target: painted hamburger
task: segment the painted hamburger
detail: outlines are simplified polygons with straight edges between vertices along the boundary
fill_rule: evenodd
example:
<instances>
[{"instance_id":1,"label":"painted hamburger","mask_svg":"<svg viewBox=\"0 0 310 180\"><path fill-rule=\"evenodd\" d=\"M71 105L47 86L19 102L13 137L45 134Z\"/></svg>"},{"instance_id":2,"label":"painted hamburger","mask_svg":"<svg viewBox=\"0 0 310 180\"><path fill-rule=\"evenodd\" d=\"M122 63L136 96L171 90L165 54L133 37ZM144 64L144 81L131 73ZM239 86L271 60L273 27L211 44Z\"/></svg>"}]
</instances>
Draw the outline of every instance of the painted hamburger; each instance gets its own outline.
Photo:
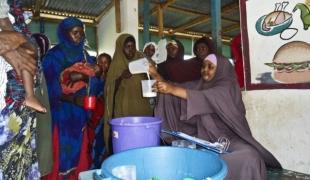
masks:
<instances>
[{"instance_id":1,"label":"painted hamburger","mask_svg":"<svg viewBox=\"0 0 310 180\"><path fill-rule=\"evenodd\" d=\"M301 83L310 82L310 44L300 41L292 41L280 47L275 54L273 58L273 63L264 63L274 69L273 79L281 83L291 84L294 83Z\"/></svg>"}]
</instances>

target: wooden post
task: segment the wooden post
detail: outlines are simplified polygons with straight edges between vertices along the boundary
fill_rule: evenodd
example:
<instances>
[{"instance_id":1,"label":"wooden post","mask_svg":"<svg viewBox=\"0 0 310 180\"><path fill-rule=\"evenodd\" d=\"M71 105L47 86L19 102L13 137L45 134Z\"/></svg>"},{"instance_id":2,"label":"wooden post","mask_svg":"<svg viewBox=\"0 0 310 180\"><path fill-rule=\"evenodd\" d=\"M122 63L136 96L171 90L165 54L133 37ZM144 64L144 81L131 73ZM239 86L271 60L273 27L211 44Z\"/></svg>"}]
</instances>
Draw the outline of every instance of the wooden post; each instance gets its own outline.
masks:
<instances>
[{"instance_id":1,"label":"wooden post","mask_svg":"<svg viewBox=\"0 0 310 180\"><path fill-rule=\"evenodd\" d=\"M149 30L150 24L150 0L144 0L143 17L144 15L143 21L144 25L143 28L143 32L144 44L150 41L150 34Z\"/></svg>"},{"instance_id":2,"label":"wooden post","mask_svg":"<svg viewBox=\"0 0 310 180\"><path fill-rule=\"evenodd\" d=\"M164 35L164 26L163 22L164 24L163 19L163 10L159 4L158 7L158 25L159 29L158 34L161 39Z\"/></svg>"},{"instance_id":3,"label":"wooden post","mask_svg":"<svg viewBox=\"0 0 310 180\"><path fill-rule=\"evenodd\" d=\"M121 32L121 15L120 4L120 0L114 0L115 10L115 18L116 28L116 32L119 33Z\"/></svg>"},{"instance_id":4,"label":"wooden post","mask_svg":"<svg viewBox=\"0 0 310 180\"><path fill-rule=\"evenodd\" d=\"M221 24L221 1L217 0L211 0L211 5L212 29L212 38L216 48L216 53L220 55L222 55L222 44L221 29L222 31Z\"/></svg>"}]
</instances>

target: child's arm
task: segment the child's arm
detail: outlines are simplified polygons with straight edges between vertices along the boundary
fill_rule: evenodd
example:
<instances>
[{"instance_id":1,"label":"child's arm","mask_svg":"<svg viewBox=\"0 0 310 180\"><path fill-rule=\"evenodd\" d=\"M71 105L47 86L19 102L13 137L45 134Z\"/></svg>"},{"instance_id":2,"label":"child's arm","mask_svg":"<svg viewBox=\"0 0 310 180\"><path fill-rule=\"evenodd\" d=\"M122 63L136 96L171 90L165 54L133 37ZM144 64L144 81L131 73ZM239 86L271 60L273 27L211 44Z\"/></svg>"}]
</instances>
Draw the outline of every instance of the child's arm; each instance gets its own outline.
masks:
<instances>
[{"instance_id":1,"label":"child's arm","mask_svg":"<svg viewBox=\"0 0 310 180\"><path fill-rule=\"evenodd\" d=\"M16 71L19 76L21 75L21 70L26 70L33 75L35 74L36 68L36 61L34 57L34 49L28 49L29 46L20 46L23 44L28 42L24 36L20 34L21 35L16 35L17 32L12 33L14 32L9 33L6 31L14 31L11 23L7 17L3 18L0 18L0 29L2 30L0 33L4 33L1 40L0 41L0 48L2 53L0 53L4 58ZM8 42L10 47L11 45L11 50L9 51L6 49L8 45Z\"/></svg>"}]
</instances>

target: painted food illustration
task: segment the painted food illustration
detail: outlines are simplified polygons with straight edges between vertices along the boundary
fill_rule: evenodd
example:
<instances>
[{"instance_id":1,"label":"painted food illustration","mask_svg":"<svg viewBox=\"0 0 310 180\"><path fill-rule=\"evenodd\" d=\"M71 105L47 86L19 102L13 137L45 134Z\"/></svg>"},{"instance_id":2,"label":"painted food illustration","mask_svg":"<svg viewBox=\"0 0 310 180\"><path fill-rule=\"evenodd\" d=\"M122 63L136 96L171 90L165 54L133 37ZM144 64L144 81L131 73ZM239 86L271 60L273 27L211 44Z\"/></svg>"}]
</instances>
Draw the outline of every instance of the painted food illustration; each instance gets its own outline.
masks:
<instances>
[{"instance_id":1,"label":"painted food illustration","mask_svg":"<svg viewBox=\"0 0 310 180\"><path fill-rule=\"evenodd\" d=\"M268 36L274 35L282 32L286 29L291 25L293 21L292 14L285 11L284 10L289 3L287 2L283 2L281 3L276 3L275 6L275 10L272 12L259 18L256 23L256 29L258 33L263 35Z\"/></svg>"},{"instance_id":2,"label":"painted food illustration","mask_svg":"<svg viewBox=\"0 0 310 180\"><path fill-rule=\"evenodd\" d=\"M273 58L273 63L264 63L274 69L273 78L276 81L287 84L298 83L310 82L310 44L300 41L294 41L287 43L280 47L275 54Z\"/></svg>"},{"instance_id":3,"label":"painted food illustration","mask_svg":"<svg viewBox=\"0 0 310 180\"><path fill-rule=\"evenodd\" d=\"M294 12L299 9L301 13L300 12L300 17L302 21L304 28L304 30L307 30L309 28L310 24L310 12L309 8L306 4L300 3L299 3L294 7L293 12Z\"/></svg>"}]
</instances>

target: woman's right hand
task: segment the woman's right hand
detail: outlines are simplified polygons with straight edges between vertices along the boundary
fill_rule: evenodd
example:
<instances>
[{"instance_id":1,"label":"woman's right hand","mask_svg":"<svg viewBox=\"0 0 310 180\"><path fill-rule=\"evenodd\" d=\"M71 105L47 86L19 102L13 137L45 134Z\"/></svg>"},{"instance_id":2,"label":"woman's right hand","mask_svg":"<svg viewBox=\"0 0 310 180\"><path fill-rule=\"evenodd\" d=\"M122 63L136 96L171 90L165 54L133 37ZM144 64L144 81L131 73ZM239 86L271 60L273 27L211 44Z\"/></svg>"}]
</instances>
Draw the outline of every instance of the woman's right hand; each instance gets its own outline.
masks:
<instances>
[{"instance_id":1,"label":"woman's right hand","mask_svg":"<svg viewBox=\"0 0 310 180\"><path fill-rule=\"evenodd\" d=\"M167 82L161 81L156 81L156 82L153 87L154 87L155 91L161 93L168 94L172 92L174 87L173 85Z\"/></svg>"},{"instance_id":2,"label":"woman's right hand","mask_svg":"<svg viewBox=\"0 0 310 180\"><path fill-rule=\"evenodd\" d=\"M187 91L186 89L179 86L174 85L167 82L157 81L153 87L155 91L160 93L169 94L179 97L183 99L187 99Z\"/></svg>"},{"instance_id":3,"label":"woman's right hand","mask_svg":"<svg viewBox=\"0 0 310 180\"><path fill-rule=\"evenodd\" d=\"M152 78L158 81L164 81L164 80L161 76L157 71L157 70L156 66L150 63L149 66L149 73Z\"/></svg>"}]
</instances>

